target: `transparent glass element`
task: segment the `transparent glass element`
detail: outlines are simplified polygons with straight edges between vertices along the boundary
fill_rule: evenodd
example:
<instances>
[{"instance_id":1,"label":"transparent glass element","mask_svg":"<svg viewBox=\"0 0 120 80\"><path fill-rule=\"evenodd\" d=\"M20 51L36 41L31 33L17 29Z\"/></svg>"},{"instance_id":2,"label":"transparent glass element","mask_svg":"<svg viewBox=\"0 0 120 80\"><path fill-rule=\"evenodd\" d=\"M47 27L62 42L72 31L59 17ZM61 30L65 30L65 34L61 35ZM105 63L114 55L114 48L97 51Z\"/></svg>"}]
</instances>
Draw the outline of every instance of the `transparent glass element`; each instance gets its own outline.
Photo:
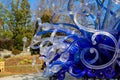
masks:
<instances>
[{"instance_id":1,"label":"transparent glass element","mask_svg":"<svg viewBox=\"0 0 120 80\"><path fill-rule=\"evenodd\" d=\"M98 47L106 50L113 51L114 53L115 49L115 48L108 45L102 44L98 44Z\"/></svg>"},{"instance_id":2,"label":"transparent glass element","mask_svg":"<svg viewBox=\"0 0 120 80\"><path fill-rule=\"evenodd\" d=\"M50 41L53 42L54 37L57 31L57 29L55 29L52 33L50 37Z\"/></svg>"},{"instance_id":3,"label":"transparent glass element","mask_svg":"<svg viewBox=\"0 0 120 80\"><path fill-rule=\"evenodd\" d=\"M51 70L53 73L57 73L62 67L59 65L54 65L51 69Z\"/></svg>"},{"instance_id":4,"label":"transparent glass element","mask_svg":"<svg viewBox=\"0 0 120 80\"><path fill-rule=\"evenodd\" d=\"M52 46L48 46L50 42L50 41L46 39L46 40L43 41L40 45L40 53L41 55L45 55L46 56L48 52L48 51L51 47Z\"/></svg>"},{"instance_id":5,"label":"transparent glass element","mask_svg":"<svg viewBox=\"0 0 120 80\"><path fill-rule=\"evenodd\" d=\"M47 23L43 23L42 27L43 25L42 30L46 30L46 31L51 29L52 28L51 24Z\"/></svg>"},{"instance_id":6,"label":"transparent glass element","mask_svg":"<svg viewBox=\"0 0 120 80\"><path fill-rule=\"evenodd\" d=\"M55 58L56 53L56 49L54 48L53 48L49 50L46 56L46 61L49 62L52 60L53 60L54 56Z\"/></svg>"},{"instance_id":7,"label":"transparent glass element","mask_svg":"<svg viewBox=\"0 0 120 80\"><path fill-rule=\"evenodd\" d=\"M63 62L67 62L69 58L69 54L70 53L67 52L63 53L60 57L60 61Z\"/></svg>"},{"instance_id":8,"label":"transparent glass element","mask_svg":"<svg viewBox=\"0 0 120 80\"><path fill-rule=\"evenodd\" d=\"M111 0L116 4L120 4L120 0Z\"/></svg>"}]
</instances>

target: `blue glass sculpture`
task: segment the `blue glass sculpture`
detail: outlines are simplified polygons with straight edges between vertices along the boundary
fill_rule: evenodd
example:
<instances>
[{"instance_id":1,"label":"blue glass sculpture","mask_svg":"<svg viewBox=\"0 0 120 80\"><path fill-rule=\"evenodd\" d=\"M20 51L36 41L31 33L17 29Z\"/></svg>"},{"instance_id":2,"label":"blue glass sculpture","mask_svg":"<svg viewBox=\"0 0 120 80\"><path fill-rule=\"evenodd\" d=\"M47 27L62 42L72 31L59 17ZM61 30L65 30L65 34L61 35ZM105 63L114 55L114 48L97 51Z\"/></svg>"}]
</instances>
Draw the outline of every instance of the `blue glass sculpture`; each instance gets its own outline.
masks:
<instances>
[{"instance_id":1,"label":"blue glass sculpture","mask_svg":"<svg viewBox=\"0 0 120 80\"><path fill-rule=\"evenodd\" d=\"M41 23L40 19L38 20L39 24L39 28L34 36L31 44L31 48L35 49L40 48L40 59L43 59L45 62L45 66L43 74L44 77L48 77L56 75L57 76L57 80L64 80L66 72L67 73L76 78L86 77L91 78L108 78L106 79L115 78L120 78L120 0L61 0L58 2L59 0L49 0L49 7L51 3L51 9L52 7L54 13L52 17L51 18L51 22L49 23ZM54 24L53 20L56 16L56 15L60 15L64 17ZM50 33L51 33L51 36L46 38L41 38L41 36ZM64 16L66 16L70 18L71 22L66 21ZM64 35L57 35L57 33L61 33ZM42 29L42 31L39 30Z\"/></svg>"}]
</instances>

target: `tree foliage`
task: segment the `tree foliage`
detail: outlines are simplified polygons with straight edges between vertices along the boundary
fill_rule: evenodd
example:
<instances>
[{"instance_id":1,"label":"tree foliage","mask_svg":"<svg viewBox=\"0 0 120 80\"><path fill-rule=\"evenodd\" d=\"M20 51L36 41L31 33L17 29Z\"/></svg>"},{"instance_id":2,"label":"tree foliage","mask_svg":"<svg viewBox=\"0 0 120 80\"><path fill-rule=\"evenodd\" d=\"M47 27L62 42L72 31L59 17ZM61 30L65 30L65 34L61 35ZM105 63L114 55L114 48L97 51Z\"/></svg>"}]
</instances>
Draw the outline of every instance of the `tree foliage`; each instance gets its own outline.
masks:
<instances>
[{"instance_id":1,"label":"tree foliage","mask_svg":"<svg viewBox=\"0 0 120 80\"><path fill-rule=\"evenodd\" d=\"M10 50L14 49L13 48L14 41L11 39L0 39L0 50L6 49Z\"/></svg>"},{"instance_id":2,"label":"tree foliage","mask_svg":"<svg viewBox=\"0 0 120 80\"><path fill-rule=\"evenodd\" d=\"M31 20L31 16L30 11L31 13L30 9L30 5L28 1L29 0L22 0L21 4L21 8L20 11L22 12L22 16L20 17L22 17L22 21L20 22L22 22L22 26L26 26L27 27Z\"/></svg>"},{"instance_id":3,"label":"tree foliage","mask_svg":"<svg viewBox=\"0 0 120 80\"><path fill-rule=\"evenodd\" d=\"M0 25L2 26L0 29L0 33L1 31L0 36L2 42L3 39L3 41L7 39L12 40L15 42L11 44L15 45L14 46L13 50L14 49L17 49L22 50L23 44L22 38L26 36L28 39L28 44L29 44L33 35L33 31L32 28L33 24L29 22L31 21L31 15L30 4L28 0L12 0L8 1L11 3L9 5L12 7L8 10L6 7L5 8L1 2L0 5L0 15L1 17L2 15L2 19L0 16ZM9 28L9 30L4 29L4 25L7 24ZM1 1L4 2L4 1L5 0Z\"/></svg>"},{"instance_id":4,"label":"tree foliage","mask_svg":"<svg viewBox=\"0 0 120 80\"><path fill-rule=\"evenodd\" d=\"M22 50L23 44L22 38L26 36L28 38L27 45L27 47L30 43L34 33L35 33L34 31L35 29L33 27L33 23L31 23L32 16L30 15L32 14L30 8L31 7L29 1L29 0L3 0L1 1L6 3L5 4L4 6L1 2L0 5L0 38L2 38L1 40L5 39L3 40L8 39L14 41L13 43L12 41L12 43L14 47L11 49L15 49L13 50L17 49ZM38 16L37 17L41 17L43 23L46 22L48 22L49 24L50 20L50 19L53 13L51 9L47 8L48 9L43 9L42 11L38 11L39 13L34 13ZM4 29L4 25L7 24L9 28L8 30ZM42 3L37 7L38 9L43 2L44 5L44 0L42 0ZM55 21L57 21L58 18L57 17ZM43 14L41 15L39 16L39 14ZM6 2L8 1L8 3ZM9 4L9 8L8 6ZM37 12L37 10L35 11Z\"/></svg>"},{"instance_id":5,"label":"tree foliage","mask_svg":"<svg viewBox=\"0 0 120 80\"><path fill-rule=\"evenodd\" d=\"M30 2L29 4L28 0L20 0L22 1L18 0L12 0L11 9L12 7L11 15L12 13L11 20L12 21L11 24L13 26L12 30L13 30L14 37L13 35L15 49L17 49L22 50L23 44L22 38L27 35L29 34L29 36L33 33L31 32L32 33L28 32L28 29L32 30L30 29L32 25L30 25L31 15L30 6ZM28 40L30 41L32 36L27 38L29 39Z\"/></svg>"}]
</instances>

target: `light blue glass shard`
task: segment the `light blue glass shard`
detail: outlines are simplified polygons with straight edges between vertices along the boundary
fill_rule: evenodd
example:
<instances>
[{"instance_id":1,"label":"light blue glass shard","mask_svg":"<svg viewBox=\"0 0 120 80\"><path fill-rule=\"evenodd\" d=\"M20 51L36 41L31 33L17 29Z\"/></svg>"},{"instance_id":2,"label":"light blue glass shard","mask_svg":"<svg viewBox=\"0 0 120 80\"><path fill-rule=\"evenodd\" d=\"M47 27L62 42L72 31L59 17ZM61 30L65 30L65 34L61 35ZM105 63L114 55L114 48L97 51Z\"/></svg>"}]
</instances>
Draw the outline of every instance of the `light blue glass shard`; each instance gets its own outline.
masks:
<instances>
[{"instance_id":1,"label":"light blue glass shard","mask_svg":"<svg viewBox=\"0 0 120 80\"><path fill-rule=\"evenodd\" d=\"M120 0L111 0L116 4L120 4Z\"/></svg>"}]
</instances>

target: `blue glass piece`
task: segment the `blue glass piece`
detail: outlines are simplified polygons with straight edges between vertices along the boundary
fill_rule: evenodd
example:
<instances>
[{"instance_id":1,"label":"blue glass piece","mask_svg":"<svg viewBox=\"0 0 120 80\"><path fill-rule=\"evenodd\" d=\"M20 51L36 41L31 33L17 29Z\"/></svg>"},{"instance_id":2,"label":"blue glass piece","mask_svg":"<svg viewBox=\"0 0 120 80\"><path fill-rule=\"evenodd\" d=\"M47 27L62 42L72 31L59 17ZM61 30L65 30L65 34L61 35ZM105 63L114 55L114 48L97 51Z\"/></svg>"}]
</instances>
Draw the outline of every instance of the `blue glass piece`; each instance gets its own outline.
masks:
<instances>
[{"instance_id":1,"label":"blue glass piece","mask_svg":"<svg viewBox=\"0 0 120 80\"><path fill-rule=\"evenodd\" d=\"M77 73L72 72L77 69L72 68L74 67L69 67L69 74L77 78L79 78L84 76L86 72L86 70L81 71L83 70L77 70Z\"/></svg>"},{"instance_id":2,"label":"blue glass piece","mask_svg":"<svg viewBox=\"0 0 120 80\"><path fill-rule=\"evenodd\" d=\"M115 76L115 72L113 68L111 66L109 67L108 67L103 70L107 79L108 77L109 79L114 77Z\"/></svg>"},{"instance_id":3,"label":"blue glass piece","mask_svg":"<svg viewBox=\"0 0 120 80\"><path fill-rule=\"evenodd\" d=\"M88 69L87 72L87 76L93 78L95 78L96 77L95 70Z\"/></svg>"},{"instance_id":4,"label":"blue glass piece","mask_svg":"<svg viewBox=\"0 0 120 80\"><path fill-rule=\"evenodd\" d=\"M97 70L95 73L97 78L104 78L104 74L102 70Z\"/></svg>"},{"instance_id":5,"label":"blue glass piece","mask_svg":"<svg viewBox=\"0 0 120 80\"><path fill-rule=\"evenodd\" d=\"M101 29L104 29L105 25L105 24L107 21L109 16L111 3L112 3L111 0L109 0L108 3L106 12L102 25Z\"/></svg>"}]
</instances>

